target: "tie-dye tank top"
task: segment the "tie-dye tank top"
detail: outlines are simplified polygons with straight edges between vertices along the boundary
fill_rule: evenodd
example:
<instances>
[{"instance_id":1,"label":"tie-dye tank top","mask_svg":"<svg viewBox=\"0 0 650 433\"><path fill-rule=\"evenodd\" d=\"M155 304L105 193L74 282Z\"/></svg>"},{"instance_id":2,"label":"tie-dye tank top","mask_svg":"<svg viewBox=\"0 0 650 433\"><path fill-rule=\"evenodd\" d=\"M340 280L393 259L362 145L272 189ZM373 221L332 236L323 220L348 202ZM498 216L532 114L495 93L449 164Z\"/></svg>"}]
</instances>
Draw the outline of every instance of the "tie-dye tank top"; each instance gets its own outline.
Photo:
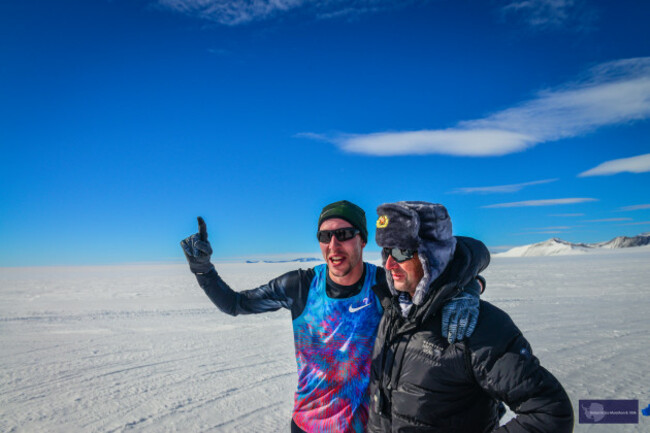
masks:
<instances>
[{"instance_id":1,"label":"tie-dye tank top","mask_svg":"<svg viewBox=\"0 0 650 433\"><path fill-rule=\"evenodd\" d=\"M315 275L311 283L307 302L302 314L293 321L293 325L298 373L298 385L295 397L293 419L297 426L309 433L362 432L367 422L369 398L367 394L372 352L378 326L383 310L379 300L371 288L375 284L376 266L365 263L365 278L360 293L350 298L337 299L328 297L326 290L327 265L314 267Z\"/></svg>"}]
</instances>

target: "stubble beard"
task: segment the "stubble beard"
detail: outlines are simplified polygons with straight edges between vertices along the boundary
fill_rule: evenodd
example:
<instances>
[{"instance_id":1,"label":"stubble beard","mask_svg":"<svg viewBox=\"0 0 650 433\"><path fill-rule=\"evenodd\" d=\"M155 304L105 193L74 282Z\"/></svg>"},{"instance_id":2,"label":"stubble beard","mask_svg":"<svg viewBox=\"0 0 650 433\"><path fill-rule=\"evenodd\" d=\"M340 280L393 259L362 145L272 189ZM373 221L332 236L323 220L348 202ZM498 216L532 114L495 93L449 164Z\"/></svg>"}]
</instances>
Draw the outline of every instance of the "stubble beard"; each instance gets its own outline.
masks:
<instances>
[{"instance_id":1,"label":"stubble beard","mask_svg":"<svg viewBox=\"0 0 650 433\"><path fill-rule=\"evenodd\" d=\"M403 280L399 281L395 281L394 277L393 280L393 286L397 292L403 292L407 293L412 296L414 292L415 288L416 285L412 284L411 280L406 276L407 277Z\"/></svg>"},{"instance_id":2,"label":"stubble beard","mask_svg":"<svg viewBox=\"0 0 650 433\"><path fill-rule=\"evenodd\" d=\"M362 260L361 254L356 252L354 255L350 255L346 254L347 266L342 269L337 269L333 267L328 265L329 271L332 276L339 278L343 278L347 276L353 272ZM339 254L332 253L330 256Z\"/></svg>"}]
</instances>

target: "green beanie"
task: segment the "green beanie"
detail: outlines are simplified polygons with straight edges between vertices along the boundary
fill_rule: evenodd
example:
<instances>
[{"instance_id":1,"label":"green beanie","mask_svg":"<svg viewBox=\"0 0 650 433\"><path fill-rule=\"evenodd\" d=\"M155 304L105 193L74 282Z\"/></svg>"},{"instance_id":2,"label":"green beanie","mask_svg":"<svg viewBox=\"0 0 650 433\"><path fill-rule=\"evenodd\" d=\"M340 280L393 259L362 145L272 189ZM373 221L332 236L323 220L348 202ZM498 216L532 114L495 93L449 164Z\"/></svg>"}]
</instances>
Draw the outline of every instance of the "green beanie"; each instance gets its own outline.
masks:
<instances>
[{"instance_id":1,"label":"green beanie","mask_svg":"<svg viewBox=\"0 0 650 433\"><path fill-rule=\"evenodd\" d=\"M361 238L367 243L368 234L365 213L360 207L346 200L339 201L329 204L323 208L318 221L318 227L319 229L323 221L333 218L340 218L347 221L360 231Z\"/></svg>"}]
</instances>

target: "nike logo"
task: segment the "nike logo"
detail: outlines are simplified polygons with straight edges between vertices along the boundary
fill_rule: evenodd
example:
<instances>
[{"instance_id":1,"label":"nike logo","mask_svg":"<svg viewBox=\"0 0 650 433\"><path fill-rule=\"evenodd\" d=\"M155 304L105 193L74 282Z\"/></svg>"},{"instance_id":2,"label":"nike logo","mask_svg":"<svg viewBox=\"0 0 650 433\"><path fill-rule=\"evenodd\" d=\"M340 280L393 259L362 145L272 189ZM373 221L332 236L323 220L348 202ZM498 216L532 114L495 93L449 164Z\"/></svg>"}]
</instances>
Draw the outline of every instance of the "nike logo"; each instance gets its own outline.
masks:
<instances>
[{"instance_id":1,"label":"nike logo","mask_svg":"<svg viewBox=\"0 0 650 433\"><path fill-rule=\"evenodd\" d=\"M372 304L368 303L358 307L353 307L351 304L349 307L349 312L354 313L358 311L371 305Z\"/></svg>"}]
</instances>

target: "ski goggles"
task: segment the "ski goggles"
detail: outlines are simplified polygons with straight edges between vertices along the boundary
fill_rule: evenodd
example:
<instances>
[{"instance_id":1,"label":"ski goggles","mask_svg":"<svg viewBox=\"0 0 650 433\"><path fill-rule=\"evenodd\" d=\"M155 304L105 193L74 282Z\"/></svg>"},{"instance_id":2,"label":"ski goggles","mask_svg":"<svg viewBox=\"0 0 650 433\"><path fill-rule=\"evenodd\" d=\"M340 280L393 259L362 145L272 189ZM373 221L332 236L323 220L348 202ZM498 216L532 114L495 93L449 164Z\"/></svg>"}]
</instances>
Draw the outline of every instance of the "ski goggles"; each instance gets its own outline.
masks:
<instances>
[{"instance_id":1,"label":"ski goggles","mask_svg":"<svg viewBox=\"0 0 650 433\"><path fill-rule=\"evenodd\" d=\"M333 230L319 230L317 233L317 238L320 243L329 243L334 235L339 242L343 242L351 239L361 232L353 227L347 227Z\"/></svg>"},{"instance_id":2,"label":"ski goggles","mask_svg":"<svg viewBox=\"0 0 650 433\"><path fill-rule=\"evenodd\" d=\"M404 249L396 248L389 248L385 247L387 248L383 248L383 252L388 256L390 256L398 263L402 263L411 259L412 259L417 251L415 250Z\"/></svg>"}]
</instances>

